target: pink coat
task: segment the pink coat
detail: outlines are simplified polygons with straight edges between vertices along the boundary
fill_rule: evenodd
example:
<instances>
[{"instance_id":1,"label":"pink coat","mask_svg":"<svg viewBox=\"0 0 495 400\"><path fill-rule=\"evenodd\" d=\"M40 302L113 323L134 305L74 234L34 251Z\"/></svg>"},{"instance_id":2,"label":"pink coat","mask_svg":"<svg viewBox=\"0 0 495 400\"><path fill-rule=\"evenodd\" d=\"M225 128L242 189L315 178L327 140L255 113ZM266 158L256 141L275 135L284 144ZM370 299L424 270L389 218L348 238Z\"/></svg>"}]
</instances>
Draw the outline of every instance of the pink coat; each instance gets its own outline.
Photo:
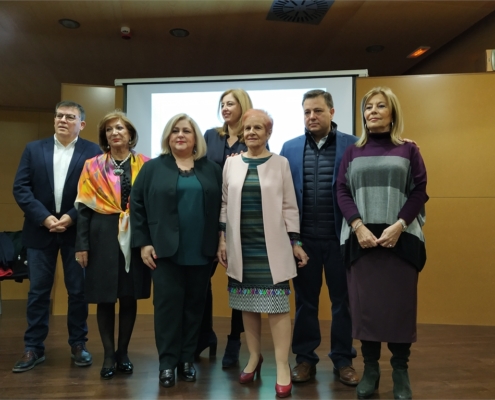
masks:
<instances>
[{"instance_id":1,"label":"pink coat","mask_svg":"<svg viewBox=\"0 0 495 400\"><path fill-rule=\"evenodd\" d=\"M268 259L274 284L289 280L297 275L297 269L290 242L288 232L299 232L299 214L288 159L273 153L269 160L257 167L262 195L262 211ZM241 203L241 195L248 168L248 164L238 155L227 159L223 171L223 192L220 222L226 223L226 238L228 267L227 275L241 282L243 275L243 266L240 225Z\"/></svg>"}]
</instances>

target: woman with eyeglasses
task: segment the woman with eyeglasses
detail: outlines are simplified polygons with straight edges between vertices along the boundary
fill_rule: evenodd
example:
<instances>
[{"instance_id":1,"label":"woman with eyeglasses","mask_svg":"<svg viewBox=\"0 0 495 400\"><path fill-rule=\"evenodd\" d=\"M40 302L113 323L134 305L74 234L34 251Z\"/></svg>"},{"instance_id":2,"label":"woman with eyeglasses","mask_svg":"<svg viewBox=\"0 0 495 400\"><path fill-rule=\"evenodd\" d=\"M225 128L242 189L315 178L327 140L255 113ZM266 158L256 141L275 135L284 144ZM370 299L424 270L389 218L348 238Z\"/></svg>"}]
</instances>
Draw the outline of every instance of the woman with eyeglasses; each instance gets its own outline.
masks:
<instances>
[{"instance_id":1,"label":"woman with eyeglasses","mask_svg":"<svg viewBox=\"0 0 495 400\"><path fill-rule=\"evenodd\" d=\"M100 374L102 379L111 379L117 371L127 374L133 373L133 365L128 356L128 349L137 313L137 299L150 298L151 282L150 272L141 259L139 249L131 249L130 244L129 213L129 198L132 186L138 174L149 158L133 151L138 139L137 131L129 119L123 113L116 111L106 115L98 124L99 144L104 153L86 161L79 181L76 205L78 212L76 251L76 259L85 270L85 296L88 303L96 303L98 327L104 350L104 360ZM119 301L119 323L117 345L115 347L115 302Z\"/></svg>"}]
</instances>

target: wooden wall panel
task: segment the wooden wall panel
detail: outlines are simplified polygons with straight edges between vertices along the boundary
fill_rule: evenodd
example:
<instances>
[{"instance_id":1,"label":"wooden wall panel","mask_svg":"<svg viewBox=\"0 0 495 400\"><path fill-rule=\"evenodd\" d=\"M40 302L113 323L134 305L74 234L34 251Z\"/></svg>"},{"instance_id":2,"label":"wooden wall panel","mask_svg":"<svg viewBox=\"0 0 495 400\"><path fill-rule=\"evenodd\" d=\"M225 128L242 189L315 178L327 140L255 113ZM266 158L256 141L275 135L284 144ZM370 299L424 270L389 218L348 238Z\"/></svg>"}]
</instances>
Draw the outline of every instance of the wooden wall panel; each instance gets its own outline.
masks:
<instances>
[{"instance_id":1,"label":"wooden wall panel","mask_svg":"<svg viewBox=\"0 0 495 400\"><path fill-rule=\"evenodd\" d=\"M36 140L53 135L53 112L26 111L18 110L0 109L0 141L2 150L2 156L0 160L0 200L0 231L14 231L22 229L23 219L23 213L16 203L12 193L13 183L22 153L27 143ZM1 282L1 293L2 299L14 300L26 299L29 288L29 283L28 279L21 283L7 280Z\"/></svg>"},{"instance_id":2,"label":"wooden wall panel","mask_svg":"<svg viewBox=\"0 0 495 400\"><path fill-rule=\"evenodd\" d=\"M356 119L358 136L361 131L359 103L365 93L374 86L384 85L389 87L397 94L405 116L405 129L404 136L416 140L420 146L428 171L429 195L433 197L495 197L495 174L488 173L495 170L495 158L491 153L492 149L490 145L494 143L493 114L495 99L495 74L482 73L480 74L437 75L370 78L358 78L356 94L357 104ZM338 123L338 110L336 110L336 120Z\"/></svg>"},{"instance_id":3,"label":"wooden wall panel","mask_svg":"<svg viewBox=\"0 0 495 400\"><path fill-rule=\"evenodd\" d=\"M493 248L495 233L495 198L432 198L427 204L427 222L424 230L426 238L428 262L420 275L418 301L418 322L440 324L487 325L495 325L495 314L492 309L495 302L495 293L493 286L495 275Z\"/></svg>"}]
</instances>

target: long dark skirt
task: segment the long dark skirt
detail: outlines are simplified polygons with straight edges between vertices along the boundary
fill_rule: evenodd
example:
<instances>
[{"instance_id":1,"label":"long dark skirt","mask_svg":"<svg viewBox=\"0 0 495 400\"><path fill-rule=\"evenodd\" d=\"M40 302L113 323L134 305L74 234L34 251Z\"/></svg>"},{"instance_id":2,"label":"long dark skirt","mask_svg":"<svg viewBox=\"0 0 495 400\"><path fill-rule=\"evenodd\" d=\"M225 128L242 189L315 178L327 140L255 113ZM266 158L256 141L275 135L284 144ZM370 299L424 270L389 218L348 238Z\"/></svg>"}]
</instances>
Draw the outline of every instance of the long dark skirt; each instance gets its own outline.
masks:
<instances>
[{"instance_id":1,"label":"long dark skirt","mask_svg":"<svg viewBox=\"0 0 495 400\"><path fill-rule=\"evenodd\" d=\"M367 254L359 258L347 271L347 277L352 323L352 335L355 339L380 342L405 343L412 343L416 341L417 294L418 272L411 264L395 255L392 251L381 247L370 250Z\"/></svg>"}]
</instances>

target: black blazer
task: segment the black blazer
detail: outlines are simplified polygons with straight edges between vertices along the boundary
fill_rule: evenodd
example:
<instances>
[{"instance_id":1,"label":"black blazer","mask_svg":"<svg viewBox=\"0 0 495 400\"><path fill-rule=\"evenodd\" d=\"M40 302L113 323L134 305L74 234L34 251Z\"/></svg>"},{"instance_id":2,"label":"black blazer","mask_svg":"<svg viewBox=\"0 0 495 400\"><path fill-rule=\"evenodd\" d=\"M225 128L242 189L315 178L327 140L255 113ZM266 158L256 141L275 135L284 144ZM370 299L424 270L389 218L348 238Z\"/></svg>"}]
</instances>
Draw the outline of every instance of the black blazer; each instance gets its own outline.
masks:
<instances>
[{"instance_id":1,"label":"black blazer","mask_svg":"<svg viewBox=\"0 0 495 400\"><path fill-rule=\"evenodd\" d=\"M14 180L13 193L15 200L24 213L23 237L23 245L28 248L42 249L47 247L56 237L61 237L63 242L67 244L74 244L76 236L76 224L70 226L65 232L57 234L51 233L41 224L48 216L53 215L59 217L64 214L69 215L74 223L77 219L77 212L74 206L79 178L83 167L86 160L100 154L101 150L97 144L78 137L68 170L64 187L60 213L56 213L54 190L53 158L54 152L54 137L28 143L22 155L18 169Z\"/></svg>"},{"instance_id":2,"label":"black blazer","mask_svg":"<svg viewBox=\"0 0 495 400\"><path fill-rule=\"evenodd\" d=\"M207 152L206 156L209 160L213 161L223 168L225 161L224 155L225 149L225 144L227 136L220 136L216 128L213 128L206 131L204 135L205 140L207 144ZM240 143L239 150L246 152L247 148L244 143Z\"/></svg>"},{"instance_id":3,"label":"black blazer","mask_svg":"<svg viewBox=\"0 0 495 400\"><path fill-rule=\"evenodd\" d=\"M176 190L179 171L173 156L168 153L151 160L142 167L132 187L130 208L131 232L131 241L132 247L153 246L158 258L171 257L176 253L179 245L179 221ZM218 239L218 224L221 204L222 174L220 167L204 157L194 162L194 171L203 189L205 207L204 212L205 223L203 235L202 252L207 257L214 257L217 251Z\"/></svg>"}]
</instances>

